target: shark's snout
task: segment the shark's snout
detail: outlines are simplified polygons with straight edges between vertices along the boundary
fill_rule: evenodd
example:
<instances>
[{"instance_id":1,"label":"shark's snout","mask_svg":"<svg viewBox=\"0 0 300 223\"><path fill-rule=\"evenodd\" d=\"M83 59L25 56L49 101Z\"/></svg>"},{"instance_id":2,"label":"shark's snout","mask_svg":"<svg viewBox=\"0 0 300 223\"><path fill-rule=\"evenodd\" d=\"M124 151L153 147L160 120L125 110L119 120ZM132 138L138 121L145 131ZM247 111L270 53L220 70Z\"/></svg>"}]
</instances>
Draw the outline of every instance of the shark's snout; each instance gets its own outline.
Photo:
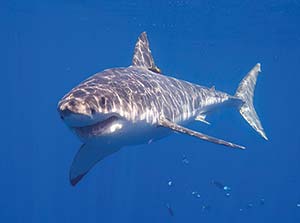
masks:
<instances>
[{"instance_id":1,"label":"shark's snout","mask_svg":"<svg viewBox=\"0 0 300 223\"><path fill-rule=\"evenodd\" d=\"M89 116L93 113L92 112L89 106L84 101L80 101L75 99L70 99L72 100L64 100L59 103L58 108L58 112L62 115L60 116L66 117L72 114L85 115Z\"/></svg>"},{"instance_id":2,"label":"shark's snout","mask_svg":"<svg viewBox=\"0 0 300 223\"><path fill-rule=\"evenodd\" d=\"M58 108L57 109L62 120L63 120L70 126L77 126L83 124L90 123L93 118L92 116L94 112L93 111L88 105L88 104L83 101L73 99L69 100L63 100L58 104Z\"/></svg>"}]
</instances>

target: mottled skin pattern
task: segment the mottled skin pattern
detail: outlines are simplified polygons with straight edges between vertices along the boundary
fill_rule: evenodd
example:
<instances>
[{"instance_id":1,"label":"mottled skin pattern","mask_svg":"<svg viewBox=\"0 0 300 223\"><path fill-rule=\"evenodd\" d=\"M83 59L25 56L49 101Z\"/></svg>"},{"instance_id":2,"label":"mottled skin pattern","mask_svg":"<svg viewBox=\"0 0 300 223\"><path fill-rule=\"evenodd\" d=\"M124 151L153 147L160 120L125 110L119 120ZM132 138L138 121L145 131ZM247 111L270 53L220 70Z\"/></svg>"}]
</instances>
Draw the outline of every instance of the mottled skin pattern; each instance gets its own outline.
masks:
<instances>
[{"instance_id":1,"label":"mottled skin pattern","mask_svg":"<svg viewBox=\"0 0 300 223\"><path fill-rule=\"evenodd\" d=\"M64 103L69 102L75 99L85 101L93 112L102 113L115 113L129 121L133 122L144 121L150 124L157 124L159 117L162 116L174 122L179 123L188 121L196 116L207 112L216 106L230 102L241 102L241 100L222 92L217 91L213 88L204 87L156 73L142 67L131 66L127 68L115 68L106 70L96 74L80 84L63 98Z\"/></svg>"}]
</instances>

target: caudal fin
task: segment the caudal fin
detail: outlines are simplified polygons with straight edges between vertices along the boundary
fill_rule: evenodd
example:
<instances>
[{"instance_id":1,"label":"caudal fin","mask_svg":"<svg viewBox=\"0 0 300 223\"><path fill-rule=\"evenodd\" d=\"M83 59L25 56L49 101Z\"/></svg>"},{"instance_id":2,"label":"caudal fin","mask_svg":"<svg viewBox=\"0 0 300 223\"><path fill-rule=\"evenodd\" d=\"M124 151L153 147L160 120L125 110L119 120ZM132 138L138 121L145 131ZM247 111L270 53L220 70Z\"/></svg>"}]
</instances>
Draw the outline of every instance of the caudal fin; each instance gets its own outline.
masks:
<instances>
[{"instance_id":1,"label":"caudal fin","mask_svg":"<svg viewBox=\"0 0 300 223\"><path fill-rule=\"evenodd\" d=\"M241 99L244 103L239 109L240 114L244 117L244 118L252 127L254 129L265 139L268 140L257 114L253 105L253 101L254 91L258 74L261 72L261 67L260 63L257 63L243 79L240 83L237 90L235 94L235 96Z\"/></svg>"}]
</instances>

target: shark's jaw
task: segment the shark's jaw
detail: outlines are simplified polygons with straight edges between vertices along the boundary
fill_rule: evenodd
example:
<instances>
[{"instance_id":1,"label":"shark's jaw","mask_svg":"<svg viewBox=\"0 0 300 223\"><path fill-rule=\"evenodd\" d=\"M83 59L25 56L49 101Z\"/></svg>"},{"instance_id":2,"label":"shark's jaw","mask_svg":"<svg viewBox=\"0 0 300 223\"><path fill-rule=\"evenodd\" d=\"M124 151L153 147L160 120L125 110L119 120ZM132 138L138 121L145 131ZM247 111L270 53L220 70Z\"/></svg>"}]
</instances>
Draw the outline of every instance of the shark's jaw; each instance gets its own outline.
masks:
<instances>
[{"instance_id":1,"label":"shark's jaw","mask_svg":"<svg viewBox=\"0 0 300 223\"><path fill-rule=\"evenodd\" d=\"M113 115L101 121L99 121L93 124L84 126L76 127L71 127L78 136L82 139L86 139L97 138L102 136L106 136L112 134L121 129L122 129L123 125L120 118L115 115Z\"/></svg>"},{"instance_id":2,"label":"shark's jaw","mask_svg":"<svg viewBox=\"0 0 300 223\"><path fill-rule=\"evenodd\" d=\"M86 142L90 140L104 136L112 135L123 127L123 123L124 119L118 114L114 112L98 112L92 111L86 107L82 106L78 103L74 105L78 106L70 106L70 102L65 102L63 101L59 103L58 110L61 118L64 122L82 141Z\"/></svg>"}]
</instances>

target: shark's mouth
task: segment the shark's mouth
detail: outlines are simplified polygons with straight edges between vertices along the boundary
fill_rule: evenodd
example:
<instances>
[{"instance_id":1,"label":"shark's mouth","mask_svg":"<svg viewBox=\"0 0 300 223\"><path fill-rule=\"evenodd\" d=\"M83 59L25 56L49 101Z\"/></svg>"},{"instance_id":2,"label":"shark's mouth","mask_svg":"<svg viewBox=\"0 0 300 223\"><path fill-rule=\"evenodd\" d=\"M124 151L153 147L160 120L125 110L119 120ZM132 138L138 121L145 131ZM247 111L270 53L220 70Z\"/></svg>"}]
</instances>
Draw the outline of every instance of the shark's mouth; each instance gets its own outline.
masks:
<instances>
[{"instance_id":1,"label":"shark's mouth","mask_svg":"<svg viewBox=\"0 0 300 223\"><path fill-rule=\"evenodd\" d=\"M74 130L76 134L80 136L82 138L91 138L99 136L110 133L111 132L111 128L115 122L119 120L120 119L116 116L112 116L102 121L100 121L94 124L80 127L73 127Z\"/></svg>"}]
</instances>

